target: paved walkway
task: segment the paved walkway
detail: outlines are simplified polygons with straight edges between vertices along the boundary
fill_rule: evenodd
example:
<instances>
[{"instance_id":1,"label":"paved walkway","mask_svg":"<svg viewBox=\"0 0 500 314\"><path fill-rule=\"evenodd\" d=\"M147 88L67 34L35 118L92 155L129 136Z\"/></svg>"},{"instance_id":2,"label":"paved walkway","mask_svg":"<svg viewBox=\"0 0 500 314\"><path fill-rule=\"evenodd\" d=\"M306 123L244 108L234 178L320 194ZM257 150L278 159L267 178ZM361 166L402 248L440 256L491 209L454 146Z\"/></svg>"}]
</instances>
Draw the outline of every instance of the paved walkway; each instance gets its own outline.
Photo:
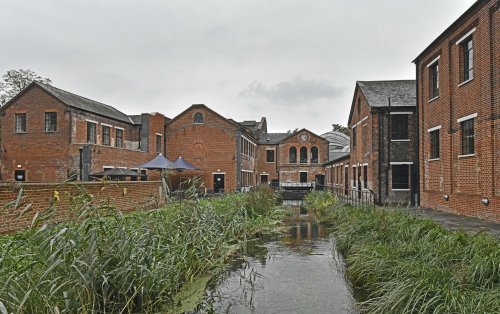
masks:
<instances>
[{"instance_id":1,"label":"paved walkway","mask_svg":"<svg viewBox=\"0 0 500 314\"><path fill-rule=\"evenodd\" d=\"M464 230L468 232L475 233L482 231L490 232L499 238L500 238L500 223L496 223L491 221L481 220L481 219L454 214L431 209L417 208L408 208L407 211L411 214L417 216L426 218L430 218L439 223L451 229L460 229Z\"/></svg>"}]
</instances>

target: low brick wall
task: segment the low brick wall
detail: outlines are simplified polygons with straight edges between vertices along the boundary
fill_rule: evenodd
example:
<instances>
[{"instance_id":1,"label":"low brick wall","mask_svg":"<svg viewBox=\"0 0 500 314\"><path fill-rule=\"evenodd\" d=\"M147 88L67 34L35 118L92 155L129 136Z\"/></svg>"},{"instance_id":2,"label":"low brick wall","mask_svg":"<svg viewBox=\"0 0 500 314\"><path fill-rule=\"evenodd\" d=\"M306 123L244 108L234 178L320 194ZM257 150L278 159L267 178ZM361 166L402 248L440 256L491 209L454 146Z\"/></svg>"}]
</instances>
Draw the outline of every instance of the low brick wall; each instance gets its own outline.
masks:
<instances>
[{"instance_id":1,"label":"low brick wall","mask_svg":"<svg viewBox=\"0 0 500 314\"><path fill-rule=\"evenodd\" d=\"M42 217L50 212L54 212L49 221L60 221L72 219L75 213L70 210L71 199L82 194L82 190L92 195L92 204L97 205L106 203L124 212L135 210L154 208L165 203L161 193L161 181L138 181L134 182L128 181L110 181L108 182L74 182L61 184L49 183L25 183L21 184L5 183L0 184L0 233L6 233L29 227L38 212L38 217ZM19 206L15 207L15 203L20 194ZM22 188L22 194L18 193Z\"/></svg>"}]
</instances>

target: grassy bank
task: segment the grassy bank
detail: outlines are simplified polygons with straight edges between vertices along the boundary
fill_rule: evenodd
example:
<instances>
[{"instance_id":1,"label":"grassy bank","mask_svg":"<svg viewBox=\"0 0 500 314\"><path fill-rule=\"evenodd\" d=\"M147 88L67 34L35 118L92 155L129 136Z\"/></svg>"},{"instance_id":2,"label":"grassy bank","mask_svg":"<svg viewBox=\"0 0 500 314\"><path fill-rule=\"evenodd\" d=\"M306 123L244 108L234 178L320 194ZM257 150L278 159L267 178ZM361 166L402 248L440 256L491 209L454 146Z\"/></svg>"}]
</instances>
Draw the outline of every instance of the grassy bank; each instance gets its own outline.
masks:
<instances>
[{"instance_id":1,"label":"grassy bank","mask_svg":"<svg viewBox=\"0 0 500 314\"><path fill-rule=\"evenodd\" d=\"M159 210L145 211L124 215L105 204L93 204L91 196L83 194L74 199L72 206L79 216L79 222L52 226L39 222L38 227L0 238L0 312L38 313L149 312L167 311L182 304L178 297L181 289L200 279L204 282L223 268L228 256L236 251L245 239L260 233L274 232L282 214L275 206L273 191L262 190L246 194L234 195L208 200L194 200L173 204Z\"/></svg>"},{"instance_id":2,"label":"grassy bank","mask_svg":"<svg viewBox=\"0 0 500 314\"><path fill-rule=\"evenodd\" d=\"M321 217L333 226L338 250L345 256L348 276L356 287L366 291L366 299L359 303L359 307L362 312L377 313L500 313L500 241L493 236L482 233L474 235L459 231L448 230L430 220L417 218L396 210L386 210L366 211L362 209L336 204L323 211ZM314 207L318 197L311 199L309 204Z\"/></svg>"}]
</instances>

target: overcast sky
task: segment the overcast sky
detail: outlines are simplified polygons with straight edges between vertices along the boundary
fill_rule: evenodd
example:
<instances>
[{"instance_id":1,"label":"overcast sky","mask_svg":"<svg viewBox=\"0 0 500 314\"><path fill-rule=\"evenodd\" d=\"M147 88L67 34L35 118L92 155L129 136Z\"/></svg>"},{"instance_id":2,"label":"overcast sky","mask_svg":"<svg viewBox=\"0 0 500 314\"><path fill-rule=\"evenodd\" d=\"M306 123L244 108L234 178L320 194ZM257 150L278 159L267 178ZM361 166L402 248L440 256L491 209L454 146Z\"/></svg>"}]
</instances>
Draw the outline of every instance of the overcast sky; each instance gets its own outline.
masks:
<instances>
[{"instance_id":1,"label":"overcast sky","mask_svg":"<svg viewBox=\"0 0 500 314\"><path fill-rule=\"evenodd\" d=\"M226 117L240 121L267 118L269 132L277 132L304 127L318 133L329 131L333 122L346 125L356 80L415 79L415 69L411 61L472 4L473 0L226 0L100 0L44 0L0 0L0 75L11 69L30 69L52 80L54 86L113 106L127 114L146 112L160 112L172 118L192 104L203 103Z\"/></svg>"}]
</instances>

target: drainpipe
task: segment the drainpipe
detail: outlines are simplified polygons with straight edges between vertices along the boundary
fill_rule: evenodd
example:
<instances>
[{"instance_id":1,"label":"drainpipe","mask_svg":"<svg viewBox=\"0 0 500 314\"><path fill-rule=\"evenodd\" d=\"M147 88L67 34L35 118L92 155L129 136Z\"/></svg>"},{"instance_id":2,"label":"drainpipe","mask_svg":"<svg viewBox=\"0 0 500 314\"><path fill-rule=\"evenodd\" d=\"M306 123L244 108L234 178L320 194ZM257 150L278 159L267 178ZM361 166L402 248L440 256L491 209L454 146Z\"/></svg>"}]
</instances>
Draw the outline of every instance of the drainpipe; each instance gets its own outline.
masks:
<instances>
[{"instance_id":1,"label":"drainpipe","mask_svg":"<svg viewBox=\"0 0 500 314\"><path fill-rule=\"evenodd\" d=\"M381 110L378 111L379 132L378 149L379 152L378 157L379 155L378 162L378 184L379 206L382 202L381 203L382 194L382 182L381 178L382 166L382 161L383 153L382 155L383 145L383 135L382 114Z\"/></svg>"},{"instance_id":2,"label":"drainpipe","mask_svg":"<svg viewBox=\"0 0 500 314\"><path fill-rule=\"evenodd\" d=\"M415 206L419 207L420 203L419 190L420 192L419 178L420 170L419 165L420 157L420 153L419 149L420 145L420 134L419 130L420 130L419 126L420 122L419 115L419 84L418 86L419 78L419 74L418 65L416 62L416 109L415 115L416 117L414 121L415 125L416 143L415 142L416 151L413 156L415 168L413 169L412 174L413 182L412 187L414 198L413 202Z\"/></svg>"},{"instance_id":3,"label":"drainpipe","mask_svg":"<svg viewBox=\"0 0 500 314\"><path fill-rule=\"evenodd\" d=\"M388 136L387 151L387 159L386 180L386 194L389 199L389 173L390 169L391 151L391 140L392 136L391 131L391 100L389 96L388 98L388 106L389 110L388 115L388 133L387 138Z\"/></svg>"}]
</instances>

